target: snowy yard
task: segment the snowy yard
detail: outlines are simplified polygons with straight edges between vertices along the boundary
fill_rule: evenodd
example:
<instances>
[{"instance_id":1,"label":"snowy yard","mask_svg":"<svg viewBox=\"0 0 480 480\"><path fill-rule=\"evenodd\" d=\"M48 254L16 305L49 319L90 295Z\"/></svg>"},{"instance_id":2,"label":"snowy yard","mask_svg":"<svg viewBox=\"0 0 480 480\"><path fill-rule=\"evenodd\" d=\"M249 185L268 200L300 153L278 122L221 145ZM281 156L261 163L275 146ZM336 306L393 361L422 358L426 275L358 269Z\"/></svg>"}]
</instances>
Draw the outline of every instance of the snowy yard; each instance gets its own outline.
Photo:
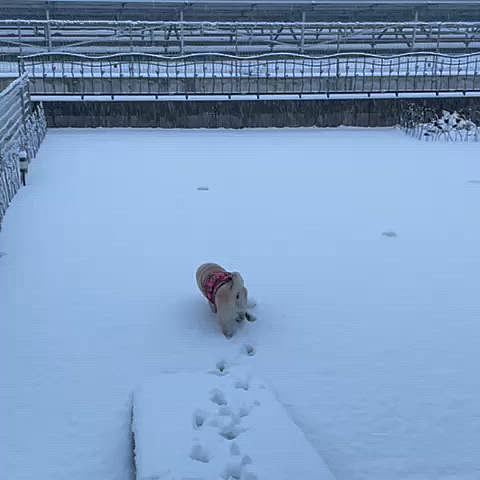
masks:
<instances>
[{"instance_id":1,"label":"snowy yard","mask_svg":"<svg viewBox=\"0 0 480 480\"><path fill-rule=\"evenodd\" d=\"M0 478L7 480L130 480L132 473L129 428L132 393L146 380L168 372L209 372L220 362L250 370L265 381L338 480L478 480L480 476L480 221L480 161L478 144L421 143L395 130L332 129L208 130L50 130L31 169L28 186L20 191L7 213L0 238ZM231 340L225 340L194 282L195 268L204 261L214 261L241 272L256 303L257 323L247 325ZM254 345L255 355L246 355L246 345ZM255 468L255 449L249 453Z\"/></svg>"}]
</instances>

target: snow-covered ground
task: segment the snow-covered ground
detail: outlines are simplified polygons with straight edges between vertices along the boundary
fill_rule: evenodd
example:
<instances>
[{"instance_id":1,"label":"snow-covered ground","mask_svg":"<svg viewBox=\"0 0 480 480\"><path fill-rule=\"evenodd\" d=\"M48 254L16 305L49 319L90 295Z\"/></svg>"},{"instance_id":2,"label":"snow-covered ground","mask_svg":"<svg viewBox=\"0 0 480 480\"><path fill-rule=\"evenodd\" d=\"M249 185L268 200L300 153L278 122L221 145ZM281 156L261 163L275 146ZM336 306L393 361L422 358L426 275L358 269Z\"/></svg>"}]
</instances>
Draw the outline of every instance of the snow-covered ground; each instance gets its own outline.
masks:
<instances>
[{"instance_id":1,"label":"snow-covered ground","mask_svg":"<svg viewBox=\"0 0 480 480\"><path fill-rule=\"evenodd\" d=\"M253 480L265 479L286 480L297 478L305 480L335 480L326 465L308 442L302 432L293 423L264 382L253 376L249 370L230 366L225 362L221 362L207 373L172 373L159 376L154 381L148 382L135 392L134 401L133 427L135 438L135 460L137 480L161 479L170 480L186 479Z\"/></svg>"},{"instance_id":2,"label":"snow-covered ground","mask_svg":"<svg viewBox=\"0 0 480 480\"><path fill-rule=\"evenodd\" d=\"M30 170L29 185L20 191L6 215L0 241L0 478L8 480L126 480L131 478L131 440L129 434L131 395L146 380L168 372L207 373L222 361L234 368L246 368L266 382L338 480L478 480L480 476L480 301L479 144L420 143L395 130L318 129L240 130L98 130L51 130ZM257 303L257 323L247 325L231 340L225 339L195 285L194 272L200 262L212 260L241 271ZM255 356L247 355L246 344L255 346ZM255 451L247 452L255 463Z\"/></svg>"}]
</instances>

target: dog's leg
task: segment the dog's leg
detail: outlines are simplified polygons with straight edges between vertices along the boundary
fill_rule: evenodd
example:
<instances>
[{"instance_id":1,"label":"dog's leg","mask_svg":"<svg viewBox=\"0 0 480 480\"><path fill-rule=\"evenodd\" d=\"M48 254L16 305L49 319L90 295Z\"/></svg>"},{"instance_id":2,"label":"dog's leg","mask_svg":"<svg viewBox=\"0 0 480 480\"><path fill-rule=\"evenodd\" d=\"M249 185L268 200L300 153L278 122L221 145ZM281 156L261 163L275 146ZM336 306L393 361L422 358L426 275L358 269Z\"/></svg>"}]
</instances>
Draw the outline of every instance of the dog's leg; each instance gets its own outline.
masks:
<instances>
[{"instance_id":1,"label":"dog's leg","mask_svg":"<svg viewBox=\"0 0 480 480\"><path fill-rule=\"evenodd\" d=\"M215 313L217 313L217 308L215 304L214 303L208 302L212 312Z\"/></svg>"},{"instance_id":2,"label":"dog's leg","mask_svg":"<svg viewBox=\"0 0 480 480\"><path fill-rule=\"evenodd\" d=\"M233 316L233 312L231 310L230 305L221 303L218 306L218 315L221 328L223 333L227 338L231 338L234 333L234 325L235 321Z\"/></svg>"}]
</instances>

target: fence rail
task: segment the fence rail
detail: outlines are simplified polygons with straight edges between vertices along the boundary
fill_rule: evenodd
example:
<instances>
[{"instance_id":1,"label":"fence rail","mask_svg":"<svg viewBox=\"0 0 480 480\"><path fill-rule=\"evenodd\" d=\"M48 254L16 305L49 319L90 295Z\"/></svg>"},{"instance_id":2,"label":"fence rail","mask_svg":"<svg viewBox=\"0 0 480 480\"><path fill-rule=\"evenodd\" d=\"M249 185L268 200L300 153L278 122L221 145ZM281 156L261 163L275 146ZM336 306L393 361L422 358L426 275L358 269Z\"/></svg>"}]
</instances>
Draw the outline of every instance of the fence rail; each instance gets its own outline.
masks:
<instances>
[{"instance_id":1,"label":"fence rail","mask_svg":"<svg viewBox=\"0 0 480 480\"><path fill-rule=\"evenodd\" d=\"M32 110L30 99L28 76L24 74L0 93L0 223L8 206L21 184L19 165L20 156L24 157L27 162L35 156L46 131L46 124L42 109Z\"/></svg>"},{"instance_id":2,"label":"fence rail","mask_svg":"<svg viewBox=\"0 0 480 480\"><path fill-rule=\"evenodd\" d=\"M86 20L0 20L0 44L4 53L17 56L48 51L66 51L83 54L102 54L123 53L131 51L169 55L208 52L244 55L279 52L302 53L317 55L354 51L366 53L396 54L421 50L456 53L466 53L480 49L480 22L318 22L221 22L167 21L162 22Z\"/></svg>"},{"instance_id":3,"label":"fence rail","mask_svg":"<svg viewBox=\"0 0 480 480\"><path fill-rule=\"evenodd\" d=\"M173 56L201 53L220 53L238 56L258 55L266 53L292 53L316 56L352 52L386 55L394 55L408 52L429 51L438 53L459 54L473 53L480 50L480 22L422 22L418 21L402 22L278 22L226 21L220 22L198 21L122 21L91 20L0 20L0 73L14 75L18 73L17 56L57 51L87 55L106 55L136 52Z\"/></svg>"},{"instance_id":4,"label":"fence rail","mask_svg":"<svg viewBox=\"0 0 480 480\"><path fill-rule=\"evenodd\" d=\"M242 57L220 54L195 54L177 57L169 57L137 53L95 57L64 53L37 54L20 57L20 71L29 74L31 93L45 95L205 95L347 94L447 92L480 91L480 53L456 56L423 52L387 57L360 53L340 54L317 57L287 53Z\"/></svg>"}]
</instances>

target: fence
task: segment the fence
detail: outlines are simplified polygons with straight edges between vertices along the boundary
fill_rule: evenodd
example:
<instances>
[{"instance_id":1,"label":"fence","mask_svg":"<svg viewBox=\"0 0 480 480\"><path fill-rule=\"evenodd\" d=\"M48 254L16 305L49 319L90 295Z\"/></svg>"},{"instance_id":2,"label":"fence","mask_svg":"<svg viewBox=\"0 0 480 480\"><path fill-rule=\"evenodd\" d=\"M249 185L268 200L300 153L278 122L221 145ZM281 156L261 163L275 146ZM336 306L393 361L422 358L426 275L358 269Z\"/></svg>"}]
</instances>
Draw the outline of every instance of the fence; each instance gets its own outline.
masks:
<instances>
[{"instance_id":1,"label":"fence","mask_svg":"<svg viewBox=\"0 0 480 480\"><path fill-rule=\"evenodd\" d=\"M38 108L34 111L31 106L28 82L28 77L24 74L8 86L4 91L0 92L0 223L7 208L13 197L20 187L21 182L19 168L19 156L25 157L27 162L35 156L46 131L46 123L42 107Z\"/></svg>"},{"instance_id":2,"label":"fence","mask_svg":"<svg viewBox=\"0 0 480 480\"><path fill-rule=\"evenodd\" d=\"M135 53L95 57L68 53L46 53L20 57L20 70L29 75L32 94L51 95L216 95L347 94L447 92L470 92L480 90L480 53L455 56L426 52L420 52L387 57L360 53L340 54L317 57L294 54L267 54L250 57L239 57L221 54L197 54L175 57Z\"/></svg>"},{"instance_id":3,"label":"fence","mask_svg":"<svg viewBox=\"0 0 480 480\"><path fill-rule=\"evenodd\" d=\"M83 54L105 54L135 52L180 55L205 52L238 55L248 55L277 52L286 52L315 55L351 52L396 54L421 50L462 53L474 52L480 48L480 22L301 22L220 22L166 21L162 22L86 20L0 20L0 43L4 52L13 56L52 51L65 51Z\"/></svg>"}]
</instances>

